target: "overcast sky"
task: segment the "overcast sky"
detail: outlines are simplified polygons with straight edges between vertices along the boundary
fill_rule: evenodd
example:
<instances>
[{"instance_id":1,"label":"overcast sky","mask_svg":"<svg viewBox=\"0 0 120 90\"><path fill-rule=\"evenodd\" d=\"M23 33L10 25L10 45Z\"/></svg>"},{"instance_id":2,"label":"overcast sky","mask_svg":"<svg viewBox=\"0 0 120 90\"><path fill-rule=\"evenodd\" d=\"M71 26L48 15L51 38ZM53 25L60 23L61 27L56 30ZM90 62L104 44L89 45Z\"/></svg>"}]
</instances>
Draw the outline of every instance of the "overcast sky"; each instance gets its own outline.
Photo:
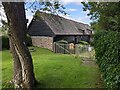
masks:
<instances>
[{"instance_id":1,"label":"overcast sky","mask_svg":"<svg viewBox=\"0 0 120 90\"><path fill-rule=\"evenodd\" d=\"M59 0L61 4L63 4L66 9L64 10L69 14L67 15L66 16L61 14L59 15L68 19L71 19L75 21L80 22L87 24L90 24L91 20L88 18L91 18L87 16L88 11L83 11L82 7L83 9L83 5L81 4L81 0ZM29 18L29 24L31 20L32 20L33 14L33 12L32 14L30 10L29 10L27 11L26 12L26 16L28 20ZM3 16L3 11L4 10L0 9L0 14L1 12ZM5 19L5 17L0 15L0 20L1 18ZM0 24L1 26L1 22Z\"/></svg>"}]
</instances>

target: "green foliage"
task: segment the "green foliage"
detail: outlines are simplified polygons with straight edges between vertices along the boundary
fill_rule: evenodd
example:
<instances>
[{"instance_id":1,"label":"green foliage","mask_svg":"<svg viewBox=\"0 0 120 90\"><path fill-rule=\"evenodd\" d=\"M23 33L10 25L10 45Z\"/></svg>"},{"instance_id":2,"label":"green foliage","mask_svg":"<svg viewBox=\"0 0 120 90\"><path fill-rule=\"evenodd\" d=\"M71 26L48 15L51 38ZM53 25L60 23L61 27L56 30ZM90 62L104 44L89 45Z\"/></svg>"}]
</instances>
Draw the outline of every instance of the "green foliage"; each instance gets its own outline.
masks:
<instances>
[{"instance_id":1,"label":"green foliage","mask_svg":"<svg viewBox=\"0 0 120 90\"><path fill-rule=\"evenodd\" d=\"M79 44L85 45L89 45L89 43L84 41L80 41Z\"/></svg>"},{"instance_id":2,"label":"green foliage","mask_svg":"<svg viewBox=\"0 0 120 90\"><path fill-rule=\"evenodd\" d=\"M65 8L62 4L61 5L59 1L43 0L45 1L40 2L42 1L35 1L31 3L32 2L28 2L24 5L28 6L26 8L26 10L30 9L32 13L35 13L37 11L41 11L45 12L45 11L49 12L53 14L60 14L58 13L66 15L68 13L65 12ZM35 17L37 15L36 13Z\"/></svg>"},{"instance_id":3,"label":"green foliage","mask_svg":"<svg viewBox=\"0 0 120 90\"><path fill-rule=\"evenodd\" d=\"M103 30L103 27L98 24L100 23L96 22L92 22L90 23L91 25L92 30L93 29L95 33L100 31Z\"/></svg>"},{"instance_id":4,"label":"green foliage","mask_svg":"<svg viewBox=\"0 0 120 90\"><path fill-rule=\"evenodd\" d=\"M89 14L88 15L92 17L90 18L94 21L91 24L93 29L96 29L98 33L94 36L94 45L96 53L96 58L99 66L104 75L105 80L107 87L114 88L120 88L120 55L120 27L119 22L120 18L120 14L119 10L120 6L120 2L91 2L85 3L83 2L84 7L83 10L85 11L89 10ZM106 30L108 31L103 31Z\"/></svg>"},{"instance_id":5,"label":"green foliage","mask_svg":"<svg viewBox=\"0 0 120 90\"><path fill-rule=\"evenodd\" d=\"M1 39L2 37L1 41L2 39L2 49L9 49L9 38L6 36L0 36Z\"/></svg>"},{"instance_id":6,"label":"green foliage","mask_svg":"<svg viewBox=\"0 0 120 90\"><path fill-rule=\"evenodd\" d=\"M98 2L100 3L96 2L90 2L86 3L84 2L82 3L84 6L83 10L85 11L89 10L88 16L91 16L90 20L91 18L94 22L91 24L92 26L95 30L98 29L102 28L103 29L107 30L120 31L119 19L120 15L119 9L120 7L120 2Z\"/></svg>"},{"instance_id":7,"label":"green foliage","mask_svg":"<svg viewBox=\"0 0 120 90\"><path fill-rule=\"evenodd\" d=\"M69 43L65 40L59 40L61 41L57 41L57 43L61 43L65 44Z\"/></svg>"},{"instance_id":8,"label":"green foliage","mask_svg":"<svg viewBox=\"0 0 120 90\"><path fill-rule=\"evenodd\" d=\"M10 48L9 44L9 40L8 36L0 36L1 39L2 37L1 41L2 39L2 49L9 49ZM28 35L27 34L26 41L27 46L32 46L32 41L30 36Z\"/></svg>"},{"instance_id":9,"label":"green foliage","mask_svg":"<svg viewBox=\"0 0 120 90\"><path fill-rule=\"evenodd\" d=\"M112 88L120 88L120 59L119 61L120 57L120 34L119 32L115 32L111 31L112 32L103 31L102 32L98 32L94 37L94 47L95 49L97 62L100 68L103 73L103 77L104 76L107 87Z\"/></svg>"},{"instance_id":10,"label":"green foliage","mask_svg":"<svg viewBox=\"0 0 120 90\"><path fill-rule=\"evenodd\" d=\"M61 5L59 1L51 2L51 0L47 0L47 2L45 1L46 2L41 2L41 5L44 7L40 9L44 11L50 11L48 12L55 13L56 14L61 13L66 15L67 14L64 10L65 8L62 4Z\"/></svg>"},{"instance_id":11,"label":"green foliage","mask_svg":"<svg viewBox=\"0 0 120 90\"><path fill-rule=\"evenodd\" d=\"M32 46L32 40L30 36L28 35L27 34L26 41L27 46Z\"/></svg>"}]
</instances>

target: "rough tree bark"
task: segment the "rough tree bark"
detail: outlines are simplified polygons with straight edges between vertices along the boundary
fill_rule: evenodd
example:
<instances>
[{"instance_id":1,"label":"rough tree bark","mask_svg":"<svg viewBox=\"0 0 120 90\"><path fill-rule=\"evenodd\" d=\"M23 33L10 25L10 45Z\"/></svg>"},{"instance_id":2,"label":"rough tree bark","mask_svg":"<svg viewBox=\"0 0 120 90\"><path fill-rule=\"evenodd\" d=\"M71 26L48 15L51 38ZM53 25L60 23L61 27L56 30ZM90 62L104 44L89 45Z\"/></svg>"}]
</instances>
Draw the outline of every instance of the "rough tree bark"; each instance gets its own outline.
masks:
<instances>
[{"instance_id":1,"label":"rough tree bark","mask_svg":"<svg viewBox=\"0 0 120 90\"><path fill-rule=\"evenodd\" d=\"M17 54L13 45L14 45L12 41L12 39L11 41L9 37L10 51L12 52L13 58L13 69L14 73L13 74L13 78L12 83L14 83L15 87L18 88L23 88L21 87L22 79L22 69L21 64L19 58L19 56ZM10 37L10 33L8 33L9 35Z\"/></svg>"},{"instance_id":2,"label":"rough tree bark","mask_svg":"<svg viewBox=\"0 0 120 90\"><path fill-rule=\"evenodd\" d=\"M9 36L12 46L12 51L14 58L14 69L15 73L13 74L17 76L14 77L14 84L17 84L17 88L21 87L24 88L28 88L30 89L34 87L36 83L36 78L35 80L33 65L31 55L26 45L25 40L25 33L27 29L26 30L27 25L25 13L24 3L22 2L2 2L8 21L9 25ZM21 73L22 77L21 75L22 78L22 82L19 77L20 73L20 69L22 70L22 75ZM17 69L17 66L16 65L19 65ZM17 72L16 72L17 70L19 71ZM19 79L16 78L18 77ZM20 66L22 67L19 67Z\"/></svg>"}]
</instances>

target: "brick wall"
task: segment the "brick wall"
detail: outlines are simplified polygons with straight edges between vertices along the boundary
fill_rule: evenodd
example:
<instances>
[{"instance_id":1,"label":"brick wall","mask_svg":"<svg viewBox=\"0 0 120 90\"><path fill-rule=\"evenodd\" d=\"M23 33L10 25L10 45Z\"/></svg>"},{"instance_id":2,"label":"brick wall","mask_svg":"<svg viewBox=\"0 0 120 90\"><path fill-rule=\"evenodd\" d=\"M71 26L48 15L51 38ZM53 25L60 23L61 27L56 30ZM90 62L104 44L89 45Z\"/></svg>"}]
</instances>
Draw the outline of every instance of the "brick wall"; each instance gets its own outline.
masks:
<instances>
[{"instance_id":1,"label":"brick wall","mask_svg":"<svg viewBox=\"0 0 120 90\"><path fill-rule=\"evenodd\" d=\"M41 36L31 36L32 40L33 47L34 46L46 48L53 51L53 37L49 37Z\"/></svg>"}]
</instances>

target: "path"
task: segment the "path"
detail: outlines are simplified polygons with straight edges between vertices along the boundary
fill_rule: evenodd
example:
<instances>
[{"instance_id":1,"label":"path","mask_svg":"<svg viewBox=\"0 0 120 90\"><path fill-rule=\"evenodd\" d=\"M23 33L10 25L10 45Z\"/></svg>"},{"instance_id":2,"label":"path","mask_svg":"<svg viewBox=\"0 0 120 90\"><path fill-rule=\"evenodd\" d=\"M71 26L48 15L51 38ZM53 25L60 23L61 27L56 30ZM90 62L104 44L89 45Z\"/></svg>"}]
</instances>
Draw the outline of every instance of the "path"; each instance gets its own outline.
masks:
<instances>
[{"instance_id":1,"label":"path","mask_svg":"<svg viewBox=\"0 0 120 90\"><path fill-rule=\"evenodd\" d=\"M83 66L87 66L96 68L96 72L98 72L98 76L96 86L98 88L104 87L103 82L103 80L100 72L99 69L98 65L96 63L95 58L94 54L95 55L94 51L90 52L81 53L79 56L81 59L82 57L82 64ZM90 77L93 78L95 77Z\"/></svg>"},{"instance_id":2,"label":"path","mask_svg":"<svg viewBox=\"0 0 120 90\"><path fill-rule=\"evenodd\" d=\"M81 53L80 52L79 57L82 58L82 64L84 65L93 66L97 67L97 65L95 61L95 52L93 51L89 52L87 51L83 53Z\"/></svg>"}]
</instances>

